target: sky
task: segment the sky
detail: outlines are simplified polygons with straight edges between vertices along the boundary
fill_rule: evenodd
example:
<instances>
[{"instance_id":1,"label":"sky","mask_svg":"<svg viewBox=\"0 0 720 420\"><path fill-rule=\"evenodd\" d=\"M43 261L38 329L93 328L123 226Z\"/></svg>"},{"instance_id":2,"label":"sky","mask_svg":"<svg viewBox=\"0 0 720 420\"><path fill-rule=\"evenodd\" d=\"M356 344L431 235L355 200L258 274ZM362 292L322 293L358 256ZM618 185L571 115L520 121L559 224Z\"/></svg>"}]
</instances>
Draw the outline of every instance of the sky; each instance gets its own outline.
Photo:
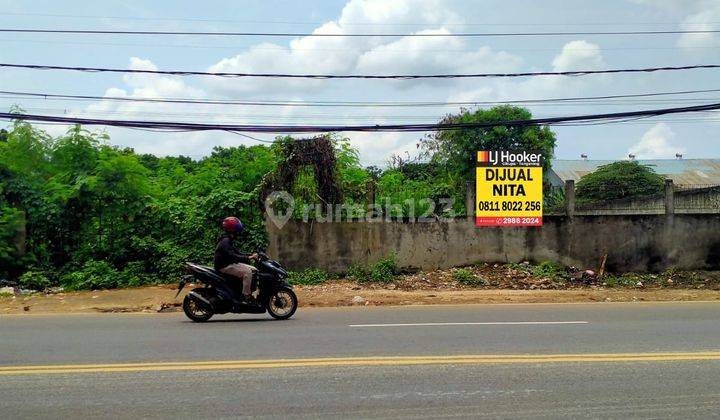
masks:
<instances>
[{"instance_id":1,"label":"sky","mask_svg":"<svg viewBox=\"0 0 720 420\"><path fill-rule=\"evenodd\" d=\"M144 69L274 73L371 74L424 74L588 70L720 63L720 34L629 36L574 35L545 37L443 38L439 37L289 38L28 34L0 33L0 62L9 63ZM691 30L720 29L720 0L546 0L480 1L458 0L280 0L190 1L178 0L89 2L85 1L0 0L0 28L337 33L418 33ZM0 90L40 93L147 98L179 98L292 101L497 101L646 93L720 88L720 70L561 77L443 80L337 80L235 79L0 69ZM0 110L17 104L29 113L97 118L283 125L433 123L449 113L458 113L458 106L407 108L268 107L124 103L105 101L70 101L22 98L0 94ZM615 124L553 128L557 135L556 158L577 159L583 153L594 159L622 159L631 153L640 158L674 158L680 152L687 158L720 158L720 113L708 112L698 114L665 116ZM162 133L116 128L96 129L108 131L111 144L133 147L137 152L200 158L217 146L250 145L258 142L229 132ZM720 102L720 92L641 100L601 101L591 104L537 104L528 107L536 117L616 112ZM384 165L392 155L414 158L422 133L346 133L366 165ZM67 126L45 126L46 131L59 136ZM270 140L272 135L253 135Z\"/></svg>"}]
</instances>

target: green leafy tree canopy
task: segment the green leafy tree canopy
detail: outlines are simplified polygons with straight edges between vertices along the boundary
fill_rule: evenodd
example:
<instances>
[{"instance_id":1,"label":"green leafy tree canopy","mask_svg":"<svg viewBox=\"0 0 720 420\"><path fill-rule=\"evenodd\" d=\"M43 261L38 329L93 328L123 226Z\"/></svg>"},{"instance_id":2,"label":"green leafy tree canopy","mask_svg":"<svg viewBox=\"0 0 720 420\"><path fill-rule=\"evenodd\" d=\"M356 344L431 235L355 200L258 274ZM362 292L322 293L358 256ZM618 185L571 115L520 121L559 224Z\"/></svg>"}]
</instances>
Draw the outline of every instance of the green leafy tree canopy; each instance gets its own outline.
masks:
<instances>
[{"instance_id":1,"label":"green leafy tree canopy","mask_svg":"<svg viewBox=\"0 0 720 420\"><path fill-rule=\"evenodd\" d=\"M483 150L527 150L540 151L543 155L543 164L546 172L549 167L556 141L555 135L548 127L532 126L509 126L500 125L484 128L442 131L425 138L421 144L426 154L459 172L467 180L473 179L476 163L476 152ZM443 124L460 123L488 123L504 121L516 121L532 119L532 115L529 110L520 107L504 105L491 108L487 110L479 109L475 111L464 109L458 114L447 116L439 122Z\"/></svg>"},{"instance_id":2,"label":"green leafy tree canopy","mask_svg":"<svg viewBox=\"0 0 720 420\"><path fill-rule=\"evenodd\" d=\"M595 171L581 178L576 187L576 199L579 204L586 204L630 197L635 197L655 194L662 192L664 185L664 177L654 172L652 168L646 165L642 165L635 161L621 161L601 166Z\"/></svg>"}]
</instances>

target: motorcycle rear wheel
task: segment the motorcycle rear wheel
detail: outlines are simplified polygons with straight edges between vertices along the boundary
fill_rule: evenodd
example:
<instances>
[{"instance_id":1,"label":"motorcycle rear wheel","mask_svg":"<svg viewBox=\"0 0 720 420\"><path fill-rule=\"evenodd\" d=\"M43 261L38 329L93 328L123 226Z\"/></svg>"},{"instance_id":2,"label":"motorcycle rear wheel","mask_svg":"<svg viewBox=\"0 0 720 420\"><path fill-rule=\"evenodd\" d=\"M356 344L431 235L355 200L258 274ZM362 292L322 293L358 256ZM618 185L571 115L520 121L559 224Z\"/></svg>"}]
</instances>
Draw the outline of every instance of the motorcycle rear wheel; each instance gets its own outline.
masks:
<instances>
[{"instance_id":1,"label":"motorcycle rear wheel","mask_svg":"<svg viewBox=\"0 0 720 420\"><path fill-rule=\"evenodd\" d=\"M199 302L189 296L185 296L183 303L183 310L187 317L194 322L205 322L209 320L214 314L212 308L207 307L207 305L201 302Z\"/></svg>"},{"instance_id":2,"label":"motorcycle rear wheel","mask_svg":"<svg viewBox=\"0 0 720 420\"><path fill-rule=\"evenodd\" d=\"M269 296L266 306L268 313L274 318L280 320L284 320L293 316L297 309L298 305L298 300L296 295L292 289L285 287L281 287L275 291L272 295Z\"/></svg>"}]
</instances>

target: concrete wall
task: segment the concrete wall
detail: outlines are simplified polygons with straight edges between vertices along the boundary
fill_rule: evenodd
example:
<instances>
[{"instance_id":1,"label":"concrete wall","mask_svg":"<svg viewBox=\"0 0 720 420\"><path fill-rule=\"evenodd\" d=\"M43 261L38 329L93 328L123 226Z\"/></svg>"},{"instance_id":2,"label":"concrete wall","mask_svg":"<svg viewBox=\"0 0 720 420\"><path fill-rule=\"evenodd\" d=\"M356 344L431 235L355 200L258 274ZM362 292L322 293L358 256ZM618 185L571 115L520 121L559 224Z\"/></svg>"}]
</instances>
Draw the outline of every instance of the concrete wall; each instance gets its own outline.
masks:
<instances>
[{"instance_id":1,"label":"concrete wall","mask_svg":"<svg viewBox=\"0 0 720 420\"><path fill-rule=\"evenodd\" d=\"M606 215L546 216L542 228L476 228L472 219L461 218L446 222L415 223L398 221L320 223L289 221L281 230L268 222L270 240L269 253L292 270L315 267L334 272L341 272L354 263L368 264L394 252L400 266L419 267L425 269L463 265L479 262L513 262L550 260L583 268L597 267L603 254L608 253L607 268L612 271L657 271L672 267L688 269L720 269L720 214L678 214L674 215Z\"/></svg>"}]
</instances>

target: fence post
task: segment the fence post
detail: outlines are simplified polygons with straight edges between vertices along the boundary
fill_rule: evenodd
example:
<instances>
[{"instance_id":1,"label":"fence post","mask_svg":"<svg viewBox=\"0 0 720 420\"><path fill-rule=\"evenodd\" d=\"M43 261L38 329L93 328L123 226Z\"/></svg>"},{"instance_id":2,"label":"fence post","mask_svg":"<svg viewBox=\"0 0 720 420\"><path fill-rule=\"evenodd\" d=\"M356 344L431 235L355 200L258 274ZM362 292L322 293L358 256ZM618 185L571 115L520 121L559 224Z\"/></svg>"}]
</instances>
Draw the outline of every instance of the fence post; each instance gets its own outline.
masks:
<instances>
[{"instance_id":1,"label":"fence post","mask_svg":"<svg viewBox=\"0 0 720 420\"><path fill-rule=\"evenodd\" d=\"M565 206L566 216L570 217L574 216L575 212L575 191L574 180L565 180Z\"/></svg>"},{"instance_id":2,"label":"fence post","mask_svg":"<svg viewBox=\"0 0 720 420\"><path fill-rule=\"evenodd\" d=\"M475 196L476 192L474 186L475 188L474 182L466 182L466 217L474 217L475 213Z\"/></svg>"},{"instance_id":3,"label":"fence post","mask_svg":"<svg viewBox=\"0 0 720 420\"><path fill-rule=\"evenodd\" d=\"M665 179L665 214L669 215L673 215L675 210L674 205L674 187L672 179Z\"/></svg>"}]
</instances>

